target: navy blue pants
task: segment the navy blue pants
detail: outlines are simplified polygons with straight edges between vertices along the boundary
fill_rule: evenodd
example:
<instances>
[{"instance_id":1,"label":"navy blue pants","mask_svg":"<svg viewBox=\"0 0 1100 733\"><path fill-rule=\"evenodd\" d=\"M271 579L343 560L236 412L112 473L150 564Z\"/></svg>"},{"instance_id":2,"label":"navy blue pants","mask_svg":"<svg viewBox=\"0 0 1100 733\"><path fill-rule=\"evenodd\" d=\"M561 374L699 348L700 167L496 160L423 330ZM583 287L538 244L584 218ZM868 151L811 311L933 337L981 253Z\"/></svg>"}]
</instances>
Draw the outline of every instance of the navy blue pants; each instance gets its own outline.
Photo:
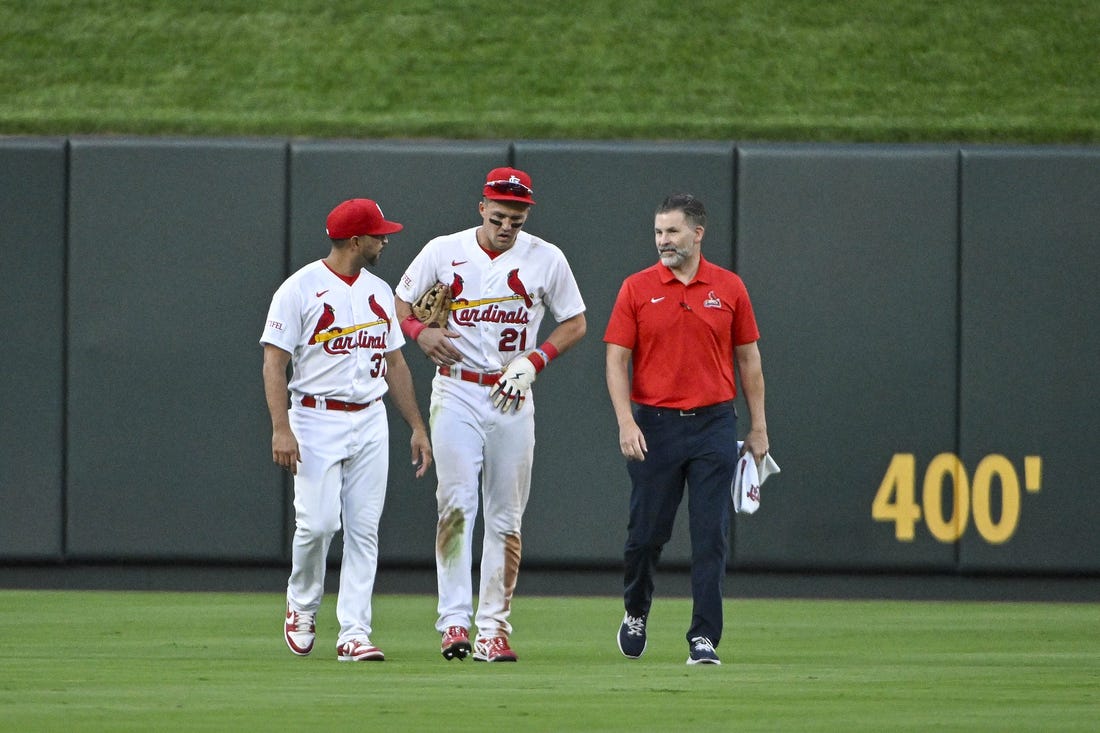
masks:
<instances>
[{"instance_id":1,"label":"navy blue pants","mask_svg":"<svg viewBox=\"0 0 1100 733\"><path fill-rule=\"evenodd\" d=\"M732 402L697 409L694 415L682 415L679 410L638 406L634 416L645 438L648 450L645 461L628 461L627 468L632 481L628 530L624 553L624 607L631 616L648 615L654 590L654 572L664 546L671 537L676 513L687 485L689 526L692 552L691 564L693 615L686 639L704 635L717 645L721 639L723 625L722 592L729 546L730 506L730 486L737 464L735 408Z\"/></svg>"}]
</instances>

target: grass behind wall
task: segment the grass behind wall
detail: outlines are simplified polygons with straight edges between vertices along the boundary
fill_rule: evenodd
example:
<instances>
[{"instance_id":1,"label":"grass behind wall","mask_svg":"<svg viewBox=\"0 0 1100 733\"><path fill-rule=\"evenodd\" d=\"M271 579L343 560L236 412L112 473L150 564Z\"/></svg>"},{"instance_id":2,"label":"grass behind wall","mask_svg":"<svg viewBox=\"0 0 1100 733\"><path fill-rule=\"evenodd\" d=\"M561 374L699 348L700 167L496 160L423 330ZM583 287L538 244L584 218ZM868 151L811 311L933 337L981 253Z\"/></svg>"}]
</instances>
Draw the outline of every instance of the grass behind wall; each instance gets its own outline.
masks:
<instances>
[{"instance_id":1,"label":"grass behind wall","mask_svg":"<svg viewBox=\"0 0 1100 733\"><path fill-rule=\"evenodd\" d=\"M923 0L806 0L731 2L724 0L613 0L598 3L571 1L510 6L479 0L441 4L430 0L372 3L305 0L175 2L171 0L44 0L34 3L0 0L0 134L281 135L312 137L804 140L808 141L1091 143L1100 140L1100 75L1093 70L1100 51L1100 4L1086 0L971 0L965 3Z\"/></svg>"}]
</instances>

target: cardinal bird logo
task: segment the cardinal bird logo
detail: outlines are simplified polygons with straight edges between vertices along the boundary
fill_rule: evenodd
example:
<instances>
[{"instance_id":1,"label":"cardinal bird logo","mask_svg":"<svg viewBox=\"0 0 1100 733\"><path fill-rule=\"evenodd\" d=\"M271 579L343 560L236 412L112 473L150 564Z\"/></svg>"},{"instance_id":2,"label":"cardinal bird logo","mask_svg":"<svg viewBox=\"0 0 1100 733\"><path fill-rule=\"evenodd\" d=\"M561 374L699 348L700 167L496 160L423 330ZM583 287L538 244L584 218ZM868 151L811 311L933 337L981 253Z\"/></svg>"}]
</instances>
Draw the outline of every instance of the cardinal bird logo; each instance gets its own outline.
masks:
<instances>
[{"instance_id":1,"label":"cardinal bird logo","mask_svg":"<svg viewBox=\"0 0 1100 733\"><path fill-rule=\"evenodd\" d=\"M532 308L532 301L524 285L520 279L518 273L518 268L510 271L507 277L507 283L512 292L522 297L527 308Z\"/></svg>"},{"instance_id":2,"label":"cardinal bird logo","mask_svg":"<svg viewBox=\"0 0 1100 733\"><path fill-rule=\"evenodd\" d=\"M324 302L323 307L323 312L313 330L313 334L307 343L311 345L317 343L317 335L323 331L331 327L335 320L335 309L330 305Z\"/></svg>"},{"instance_id":3,"label":"cardinal bird logo","mask_svg":"<svg viewBox=\"0 0 1100 733\"><path fill-rule=\"evenodd\" d=\"M451 295L453 299L457 299L463 288L464 280L458 273L454 273L454 277L450 287L451 289Z\"/></svg>"},{"instance_id":4,"label":"cardinal bird logo","mask_svg":"<svg viewBox=\"0 0 1100 733\"><path fill-rule=\"evenodd\" d=\"M391 321L384 309L376 300L372 293L369 297L369 306L374 314L385 321L388 330L391 325Z\"/></svg>"}]
</instances>

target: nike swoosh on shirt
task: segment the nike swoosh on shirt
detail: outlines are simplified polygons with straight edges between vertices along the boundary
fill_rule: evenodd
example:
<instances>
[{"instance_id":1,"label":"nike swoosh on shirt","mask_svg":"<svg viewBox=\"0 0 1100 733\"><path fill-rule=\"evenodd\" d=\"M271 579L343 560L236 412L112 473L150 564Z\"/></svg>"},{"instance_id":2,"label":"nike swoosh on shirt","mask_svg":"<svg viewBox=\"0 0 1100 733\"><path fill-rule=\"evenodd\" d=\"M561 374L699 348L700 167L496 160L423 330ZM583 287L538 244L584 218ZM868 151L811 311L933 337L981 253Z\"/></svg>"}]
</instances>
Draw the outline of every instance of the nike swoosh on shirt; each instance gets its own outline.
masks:
<instances>
[{"instance_id":1,"label":"nike swoosh on shirt","mask_svg":"<svg viewBox=\"0 0 1100 733\"><path fill-rule=\"evenodd\" d=\"M661 296L659 297L655 297L651 298L651 303L657 303L663 300L664 300L665 296Z\"/></svg>"},{"instance_id":2,"label":"nike swoosh on shirt","mask_svg":"<svg viewBox=\"0 0 1100 733\"><path fill-rule=\"evenodd\" d=\"M452 267L456 267L467 262L469 262L465 260L461 261L452 260L451 265Z\"/></svg>"},{"instance_id":3,"label":"nike swoosh on shirt","mask_svg":"<svg viewBox=\"0 0 1100 733\"><path fill-rule=\"evenodd\" d=\"M323 296L324 294L328 292L328 289L321 291L315 293L315 296L319 298Z\"/></svg>"}]
</instances>

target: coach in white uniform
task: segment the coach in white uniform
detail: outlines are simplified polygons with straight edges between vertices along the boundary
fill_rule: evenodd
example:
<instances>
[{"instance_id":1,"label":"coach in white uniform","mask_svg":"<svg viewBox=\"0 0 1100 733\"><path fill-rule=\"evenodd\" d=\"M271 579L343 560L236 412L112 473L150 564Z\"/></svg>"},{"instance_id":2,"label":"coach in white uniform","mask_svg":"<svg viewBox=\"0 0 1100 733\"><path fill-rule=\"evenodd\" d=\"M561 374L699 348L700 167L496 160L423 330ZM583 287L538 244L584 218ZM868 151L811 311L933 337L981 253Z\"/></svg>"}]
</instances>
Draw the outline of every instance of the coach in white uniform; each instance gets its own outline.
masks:
<instances>
[{"instance_id":1,"label":"coach in white uniform","mask_svg":"<svg viewBox=\"0 0 1100 733\"><path fill-rule=\"evenodd\" d=\"M279 287L273 298L261 340L264 348L263 380L273 427L273 461L294 473L295 528L284 631L285 641L294 654L308 655L314 646L316 613L322 601L327 555L333 534L343 527L343 551L337 607L337 658L342 661L384 660L384 653L370 642L372 618L371 603L378 556L378 530L388 479L388 420L382 397L386 392L412 430L411 452L417 478L423 476L433 460L429 440L416 400L410 372L400 350L405 341L397 322L393 292L383 280L363 269L376 263L391 234L402 229L402 225L385 219L377 203L368 199L349 199L331 210L325 226L332 243L331 254L302 268ZM291 363L293 376L287 384L287 363Z\"/></svg>"},{"instance_id":2,"label":"coach in white uniform","mask_svg":"<svg viewBox=\"0 0 1100 733\"><path fill-rule=\"evenodd\" d=\"M439 368L433 382L430 415L438 481L436 557L439 601L436 628L442 634L441 651L445 659L465 658L471 650L469 631L473 620L478 628L472 650L475 661L516 661L508 639L512 629L508 619L521 557L521 524L530 489L534 442L534 399L529 389L538 372L581 339L586 329L584 302L565 256L557 246L521 230L534 202L530 176L510 167L489 171L478 207L482 225L429 241L414 260L395 289L397 310L404 331ZM412 316L410 304L437 281L451 285L454 302L447 328L427 328ZM484 526L477 614L472 607L471 551L481 478ZM537 340L539 327L546 311L558 322L544 342Z\"/></svg>"}]
</instances>

